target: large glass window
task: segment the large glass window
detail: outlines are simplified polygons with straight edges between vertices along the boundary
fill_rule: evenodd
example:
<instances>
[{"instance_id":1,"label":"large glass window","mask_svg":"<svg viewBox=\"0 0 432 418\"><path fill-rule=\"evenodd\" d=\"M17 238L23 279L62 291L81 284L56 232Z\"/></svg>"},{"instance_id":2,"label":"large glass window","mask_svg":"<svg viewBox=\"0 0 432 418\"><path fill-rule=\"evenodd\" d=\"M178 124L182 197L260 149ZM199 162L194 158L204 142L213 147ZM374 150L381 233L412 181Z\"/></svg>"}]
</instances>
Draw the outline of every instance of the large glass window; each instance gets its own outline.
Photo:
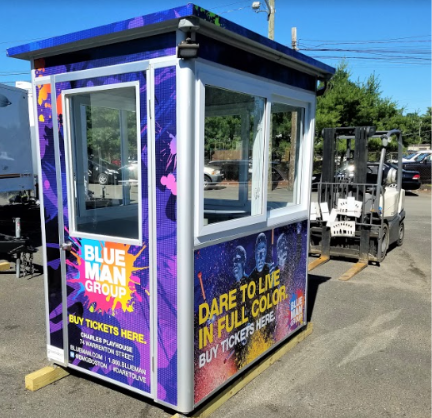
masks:
<instances>
[{"instance_id":1,"label":"large glass window","mask_svg":"<svg viewBox=\"0 0 432 418\"><path fill-rule=\"evenodd\" d=\"M267 210L277 209L300 203L300 182L301 173L299 166L301 143L303 136L303 118L304 113L303 109L279 103L273 103L271 110L269 149L269 164L267 202Z\"/></svg>"},{"instance_id":2,"label":"large glass window","mask_svg":"<svg viewBox=\"0 0 432 418\"><path fill-rule=\"evenodd\" d=\"M139 195L138 156L139 152L138 143L136 105L136 87L123 87L112 89L92 91L69 95L69 107L72 124L71 135L73 176L75 193L74 212L74 225L77 232L134 239L139 239L138 205Z\"/></svg>"},{"instance_id":3,"label":"large glass window","mask_svg":"<svg viewBox=\"0 0 432 418\"><path fill-rule=\"evenodd\" d=\"M263 164L264 118L265 99L264 98L207 85L205 89L204 166L204 225L251 216L262 213L262 181L261 176Z\"/></svg>"}]
</instances>

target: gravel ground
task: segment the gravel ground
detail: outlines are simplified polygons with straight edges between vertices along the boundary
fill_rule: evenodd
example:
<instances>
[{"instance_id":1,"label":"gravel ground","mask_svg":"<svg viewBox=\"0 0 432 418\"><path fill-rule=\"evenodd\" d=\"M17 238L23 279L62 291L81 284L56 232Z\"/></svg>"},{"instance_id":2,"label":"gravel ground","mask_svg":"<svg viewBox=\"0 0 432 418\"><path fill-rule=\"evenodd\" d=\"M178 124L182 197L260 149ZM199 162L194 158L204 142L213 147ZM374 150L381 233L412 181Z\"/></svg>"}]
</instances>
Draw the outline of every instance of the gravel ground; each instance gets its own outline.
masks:
<instances>
[{"instance_id":1,"label":"gravel ground","mask_svg":"<svg viewBox=\"0 0 432 418\"><path fill-rule=\"evenodd\" d=\"M312 334L217 410L211 417L217 418L244 417L294 417L298 418L347 417L405 417L422 418L431 416L431 206L430 193L409 194L406 199L406 236L404 245L393 249L379 268L373 264L346 283L336 279L353 264L347 261L331 261L310 273L309 280L308 314L315 327ZM70 418L128 417L169 417L175 412L164 409L141 397L77 373L35 392L30 392L24 389L24 376L49 364L45 356L45 332L43 274L17 279L13 273L3 273L0 277L0 418L26 417L39 418L61 417ZM40 250L35 259L37 264L43 264Z\"/></svg>"}]
</instances>

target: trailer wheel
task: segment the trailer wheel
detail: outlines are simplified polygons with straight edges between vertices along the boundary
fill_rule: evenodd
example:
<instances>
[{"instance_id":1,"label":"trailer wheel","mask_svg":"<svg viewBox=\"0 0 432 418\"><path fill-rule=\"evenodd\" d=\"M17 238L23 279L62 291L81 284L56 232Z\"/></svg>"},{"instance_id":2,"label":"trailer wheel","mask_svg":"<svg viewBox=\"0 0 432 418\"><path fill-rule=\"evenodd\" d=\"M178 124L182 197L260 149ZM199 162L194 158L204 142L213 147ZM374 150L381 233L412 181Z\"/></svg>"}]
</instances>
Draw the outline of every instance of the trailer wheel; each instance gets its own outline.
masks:
<instances>
[{"instance_id":1,"label":"trailer wheel","mask_svg":"<svg viewBox=\"0 0 432 418\"><path fill-rule=\"evenodd\" d=\"M105 173L100 173L98 176L98 181L100 185L104 185L108 184L109 180L108 175Z\"/></svg>"},{"instance_id":2,"label":"trailer wheel","mask_svg":"<svg viewBox=\"0 0 432 418\"><path fill-rule=\"evenodd\" d=\"M404 235L404 222L402 221L399 226L399 230L398 241L397 239L396 244L397 246L401 246L403 245Z\"/></svg>"},{"instance_id":3,"label":"trailer wheel","mask_svg":"<svg viewBox=\"0 0 432 418\"><path fill-rule=\"evenodd\" d=\"M381 249L381 256L380 261L381 263L384 259L386 255L387 251L389 247L389 230L387 225L385 224L384 223L382 232Z\"/></svg>"}]
</instances>

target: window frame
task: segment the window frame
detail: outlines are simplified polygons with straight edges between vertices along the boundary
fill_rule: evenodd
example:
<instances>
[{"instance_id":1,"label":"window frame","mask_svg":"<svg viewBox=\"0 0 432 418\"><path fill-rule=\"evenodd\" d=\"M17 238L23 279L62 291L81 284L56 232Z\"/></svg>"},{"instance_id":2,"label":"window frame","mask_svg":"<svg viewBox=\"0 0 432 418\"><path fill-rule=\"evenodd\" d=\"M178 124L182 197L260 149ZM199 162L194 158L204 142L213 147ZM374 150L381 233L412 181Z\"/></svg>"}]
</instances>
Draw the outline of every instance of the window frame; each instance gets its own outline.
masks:
<instances>
[{"instance_id":1,"label":"window frame","mask_svg":"<svg viewBox=\"0 0 432 418\"><path fill-rule=\"evenodd\" d=\"M64 133L67 191L67 204L69 216L69 231L70 235L78 238L84 238L135 245L142 245L143 240L142 231L142 190L141 167L141 158L137 157L137 166L138 178L137 182L138 200L137 205L119 206L91 209L85 209L86 215L90 216L95 211L103 215L110 214L109 219L118 216L124 217L125 212L138 211L138 221L137 225L138 231L138 238L128 238L112 235L108 235L85 232L77 230L76 215L77 217L76 204L77 186L74 178L73 139L74 125L73 114L74 112L71 97L86 93L123 89L131 87L135 89L135 101L137 144L137 150L141 150L140 111L140 85L139 81L132 81L128 82L122 82L100 86L62 90L62 101L64 112ZM122 106L109 105L106 107L122 110Z\"/></svg>"},{"instance_id":2,"label":"window frame","mask_svg":"<svg viewBox=\"0 0 432 418\"><path fill-rule=\"evenodd\" d=\"M215 71L215 67L197 63L196 71L197 77L196 95L198 115L196 119L196 149L198 156L195 161L195 200L197 203L195 217L195 236L204 236L214 234L226 230L231 230L249 226L249 225L264 222L266 218L263 189L264 187L262 177L258 179L258 184L254 183L259 189L259 198L256 199L259 211L256 215L250 215L236 219L204 225L204 216L200 216L204 211L204 182L203 178L204 160L205 105L205 86L210 85L214 87L225 89L236 92L260 97L265 100L263 113L262 128L264 131L263 141L259 146L257 160L261 159L261 166L265 164L264 152L266 139L265 134L268 121L266 116L267 100L265 89L251 85L243 74L233 71L219 70Z\"/></svg>"},{"instance_id":3,"label":"window frame","mask_svg":"<svg viewBox=\"0 0 432 418\"><path fill-rule=\"evenodd\" d=\"M196 101L197 117L195 121L195 174L194 183L195 193L194 234L196 247L217 239L223 239L234 235L245 234L255 231L290 223L308 218L308 211L311 188L310 182L312 169L316 97L314 93L232 69L216 64L209 64L201 60L196 61ZM262 187L260 194L262 209L260 214L245 217L239 219L204 225L204 189L202 172L204 167L205 90L206 85L223 88L237 92L258 96L265 99L264 120L263 126L264 132L263 139L264 143L260 145L263 159L262 170L260 174L260 183ZM285 104L303 109L302 133L300 142L298 171L300 175L298 182L299 203L276 209L267 210L269 159L268 161L271 110L273 103Z\"/></svg>"},{"instance_id":4,"label":"window frame","mask_svg":"<svg viewBox=\"0 0 432 418\"><path fill-rule=\"evenodd\" d=\"M314 157L310 150L313 149L313 133L310 139L311 112L311 103L294 99L278 94L272 94L271 99L271 105L269 111L269 116L271 119L271 109L274 103L283 104L302 109L301 129L299 154L297 172L299 177L294 190L296 199L299 203L293 203L281 208L267 210L267 222L270 227L282 223L297 220L300 213L305 212L307 216L310 193L310 181L307 182L307 187L303 186L307 176L310 180L312 167L311 162L307 160L306 156L310 155L310 160ZM269 138L266 144L266 154L268 157L270 143ZM268 203L268 186L266 190L265 202ZM267 158L267 164L270 164Z\"/></svg>"}]
</instances>

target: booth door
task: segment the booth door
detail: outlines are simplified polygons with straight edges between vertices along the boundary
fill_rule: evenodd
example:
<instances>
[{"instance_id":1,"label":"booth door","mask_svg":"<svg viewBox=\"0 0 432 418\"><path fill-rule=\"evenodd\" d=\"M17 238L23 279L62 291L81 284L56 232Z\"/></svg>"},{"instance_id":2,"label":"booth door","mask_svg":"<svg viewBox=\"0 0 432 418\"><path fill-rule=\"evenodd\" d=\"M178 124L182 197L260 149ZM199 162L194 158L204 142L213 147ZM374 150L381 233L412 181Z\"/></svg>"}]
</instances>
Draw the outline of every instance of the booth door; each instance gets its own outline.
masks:
<instances>
[{"instance_id":1,"label":"booth door","mask_svg":"<svg viewBox=\"0 0 432 418\"><path fill-rule=\"evenodd\" d=\"M140 72L59 84L62 95L63 119L59 121L60 147L64 144L65 164L61 167L63 180L67 187L64 196L63 258L63 267L66 292L63 297L63 311L68 323L64 337L65 356L67 365L145 394L151 393L150 306L147 176L147 123L146 72Z\"/></svg>"}]
</instances>

